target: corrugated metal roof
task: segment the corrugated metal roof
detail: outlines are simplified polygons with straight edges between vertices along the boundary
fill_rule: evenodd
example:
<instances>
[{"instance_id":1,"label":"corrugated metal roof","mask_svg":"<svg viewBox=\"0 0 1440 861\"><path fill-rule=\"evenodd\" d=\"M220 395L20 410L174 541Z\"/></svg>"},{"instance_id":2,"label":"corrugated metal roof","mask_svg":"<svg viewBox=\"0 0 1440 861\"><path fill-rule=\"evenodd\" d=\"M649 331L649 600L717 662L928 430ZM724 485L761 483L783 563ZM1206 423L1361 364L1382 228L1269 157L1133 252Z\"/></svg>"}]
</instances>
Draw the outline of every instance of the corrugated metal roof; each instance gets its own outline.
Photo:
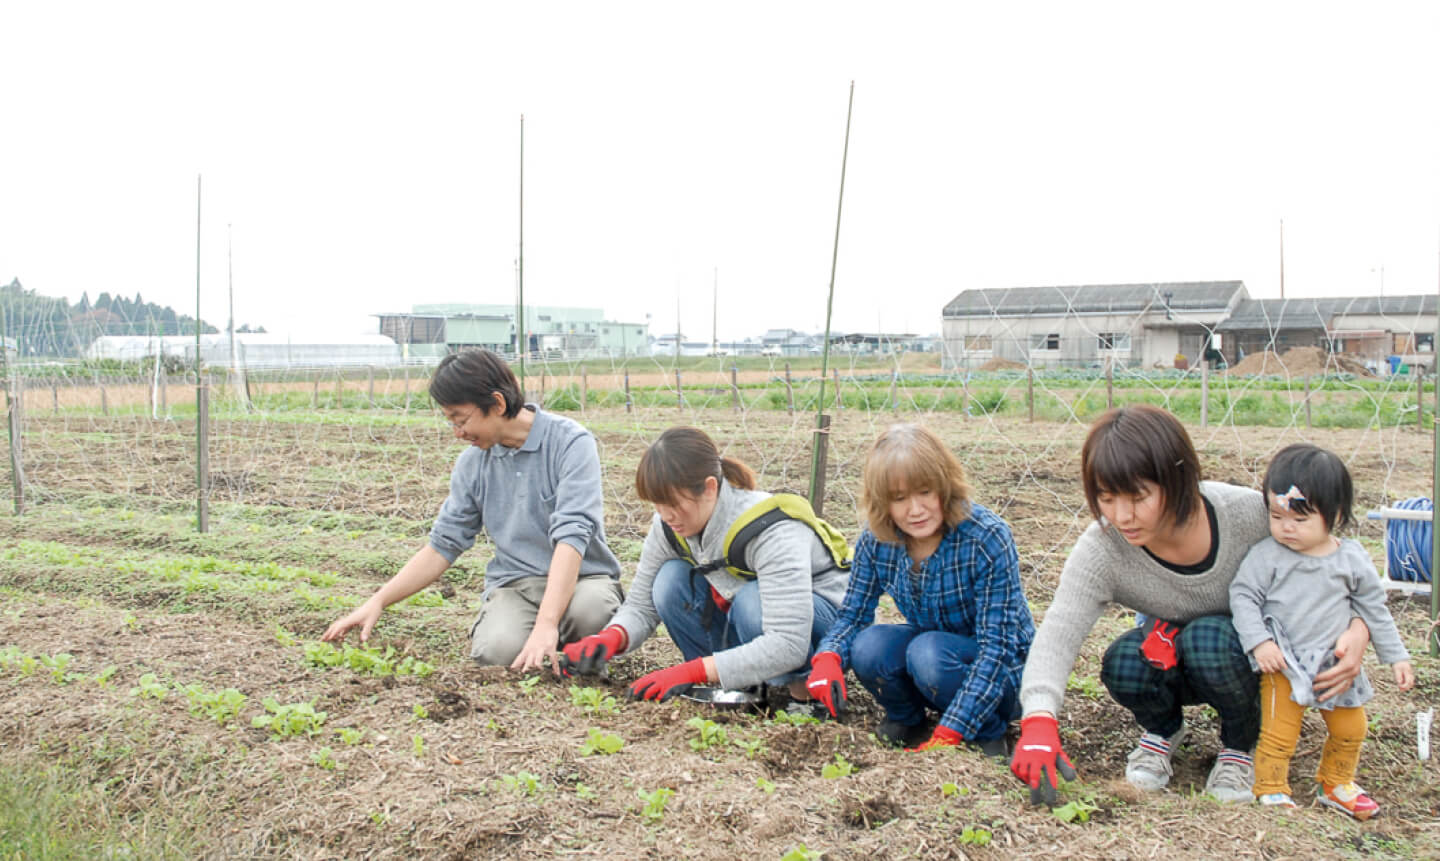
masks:
<instances>
[{"instance_id":1,"label":"corrugated metal roof","mask_svg":"<svg viewBox=\"0 0 1440 861\"><path fill-rule=\"evenodd\" d=\"M1436 310L1436 295L1414 295L1412 296L1307 298L1247 300L1240 302L1231 315L1216 326L1216 332L1247 331L1326 330L1336 315L1382 315L1401 319L1422 314L1434 314Z\"/></svg>"},{"instance_id":2,"label":"corrugated metal roof","mask_svg":"<svg viewBox=\"0 0 1440 861\"><path fill-rule=\"evenodd\" d=\"M970 289L961 293L944 307L944 317L973 316L989 316L995 314L1058 314L1088 312L1140 313L1149 308L1182 311L1214 310L1227 307L1238 291L1244 296L1245 287L1242 281L1217 281L1213 282L1171 282L1132 284Z\"/></svg>"}]
</instances>

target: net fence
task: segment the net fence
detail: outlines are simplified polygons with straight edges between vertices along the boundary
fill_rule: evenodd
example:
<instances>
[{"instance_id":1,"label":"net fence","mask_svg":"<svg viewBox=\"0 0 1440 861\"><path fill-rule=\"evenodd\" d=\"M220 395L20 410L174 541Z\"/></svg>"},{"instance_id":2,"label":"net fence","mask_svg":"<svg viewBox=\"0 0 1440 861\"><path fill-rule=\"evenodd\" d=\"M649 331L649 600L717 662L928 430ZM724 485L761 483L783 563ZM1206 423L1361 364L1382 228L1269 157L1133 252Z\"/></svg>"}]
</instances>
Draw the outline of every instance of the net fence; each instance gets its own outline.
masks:
<instances>
[{"instance_id":1,"label":"net fence","mask_svg":"<svg viewBox=\"0 0 1440 861\"><path fill-rule=\"evenodd\" d=\"M1310 440L1338 452L1355 471L1362 506L1428 494L1434 379L1411 367L1369 369L1341 354L1314 347L1256 351L1232 368L1219 361L1176 362L1162 368L1116 358L1019 362L965 355L952 339L918 350L890 344L834 344L827 362L807 349L798 355L586 357L552 351L526 356L523 381L530 400L587 424L600 442L607 485L607 527L613 541L640 541L650 512L632 491L634 469L644 448L666 427L682 423L706 429L726 451L755 467L764 488L809 493L817 411L829 415L822 503L826 516L854 536L859 478L868 446L885 426L896 421L923 421L949 442L972 473L981 501L1008 519L1029 542L1033 566L1054 568L1089 518L1079 491L1078 450L1090 421L1111 406L1144 403L1162 406L1184 421L1204 458L1209 477L1255 486L1270 455L1289 442ZM453 433L425 392L432 363L376 355L370 345L335 345L328 355L298 350L230 350L223 335L202 335L196 376L194 334L166 334L185 320L131 323L133 355L100 358L91 350L100 329L81 314L58 319L17 300L11 291L4 307L12 478L6 489L15 507L48 505L175 514L196 510L203 489L211 529L241 529L255 519L363 529L382 521L407 534L420 535L446 493L450 465L458 453ZM197 429L197 383L209 393L203 451Z\"/></svg>"}]
</instances>

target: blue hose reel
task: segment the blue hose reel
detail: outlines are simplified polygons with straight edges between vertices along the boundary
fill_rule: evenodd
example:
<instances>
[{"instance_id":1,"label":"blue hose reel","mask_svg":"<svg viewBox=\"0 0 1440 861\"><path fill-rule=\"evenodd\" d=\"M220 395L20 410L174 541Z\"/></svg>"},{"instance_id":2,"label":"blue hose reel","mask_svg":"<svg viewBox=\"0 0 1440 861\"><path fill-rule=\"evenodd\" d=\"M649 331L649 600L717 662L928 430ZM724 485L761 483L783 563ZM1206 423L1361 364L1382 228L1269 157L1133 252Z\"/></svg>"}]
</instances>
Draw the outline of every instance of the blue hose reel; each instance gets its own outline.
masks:
<instances>
[{"instance_id":1,"label":"blue hose reel","mask_svg":"<svg viewBox=\"0 0 1440 861\"><path fill-rule=\"evenodd\" d=\"M1395 581L1414 583L1432 583L1432 549L1433 523L1427 520L1387 519L1386 530L1387 567L1388 578ZM1422 497L1416 497L1395 503L1391 508L1412 511L1433 511L1432 500Z\"/></svg>"}]
</instances>

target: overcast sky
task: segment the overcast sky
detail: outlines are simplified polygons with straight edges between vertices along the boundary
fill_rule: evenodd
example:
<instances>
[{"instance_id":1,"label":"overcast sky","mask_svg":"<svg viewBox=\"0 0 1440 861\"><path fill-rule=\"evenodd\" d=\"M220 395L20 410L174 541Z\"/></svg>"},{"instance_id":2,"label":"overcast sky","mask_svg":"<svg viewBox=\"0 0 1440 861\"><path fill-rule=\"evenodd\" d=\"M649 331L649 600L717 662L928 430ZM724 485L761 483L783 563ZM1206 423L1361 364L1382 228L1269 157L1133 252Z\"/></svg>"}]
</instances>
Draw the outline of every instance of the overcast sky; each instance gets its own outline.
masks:
<instances>
[{"instance_id":1,"label":"overcast sky","mask_svg":"<svg viewBox=\"0 0 1440 861\"><path fill-rule=\"evenodd\" d=\"M758 335L767 327L823 328L850 80L856 89L833 310L835 329L939 332L942 306L964 288L1241 278L1255 298L1279 296L1279 224L1284 219L1287 296L1370 294L1394 294L1435 293L1440 266L1440 3L1417 3L902 3L87 3L0 1L0 281L74 299L107 290L194 311L196 176L203 173L202 316L224 328L227 224L232 225L236 319L280 332L375 332L373 313L408 310L413 302L514 302L519 222L519 116L525 114L525 292L527 303L602 307L610 318L651 321L654 334L674 330L677 302L687 337L709 340L717 269L721 339Z\"/></svg>"}]
</instances>

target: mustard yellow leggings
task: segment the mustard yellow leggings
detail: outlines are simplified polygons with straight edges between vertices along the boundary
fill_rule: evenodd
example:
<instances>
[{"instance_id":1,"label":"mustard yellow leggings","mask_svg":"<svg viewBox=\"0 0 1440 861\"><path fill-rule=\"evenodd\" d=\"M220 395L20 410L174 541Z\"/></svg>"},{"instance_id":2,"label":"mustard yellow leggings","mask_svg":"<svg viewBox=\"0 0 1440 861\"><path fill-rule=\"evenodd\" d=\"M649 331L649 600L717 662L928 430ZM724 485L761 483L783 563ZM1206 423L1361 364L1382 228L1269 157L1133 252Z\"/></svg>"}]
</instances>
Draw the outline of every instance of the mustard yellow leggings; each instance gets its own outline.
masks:
<instances>
[{"instance_id":1,"label":"mustard yellow leggings","mask_svg":"<svg viewBox=\"0 0 1440 861\"><path fill-rule=\"evenodd\" d=\"M1255 778L1252 791L1257 798L1265 794L1280 793L1292 794L1288 779L1289 764L1299 738L1305 707L1291 700L1291 685L1282 673L1263 673L1260 682L1262 726L1254 757ZM1352 781L1358 764L1359 753L1367 731L1367 720L1363 706L1320 711L1329 732L1315 778L1327 786Z\"/></svg>"}]
</instances>

